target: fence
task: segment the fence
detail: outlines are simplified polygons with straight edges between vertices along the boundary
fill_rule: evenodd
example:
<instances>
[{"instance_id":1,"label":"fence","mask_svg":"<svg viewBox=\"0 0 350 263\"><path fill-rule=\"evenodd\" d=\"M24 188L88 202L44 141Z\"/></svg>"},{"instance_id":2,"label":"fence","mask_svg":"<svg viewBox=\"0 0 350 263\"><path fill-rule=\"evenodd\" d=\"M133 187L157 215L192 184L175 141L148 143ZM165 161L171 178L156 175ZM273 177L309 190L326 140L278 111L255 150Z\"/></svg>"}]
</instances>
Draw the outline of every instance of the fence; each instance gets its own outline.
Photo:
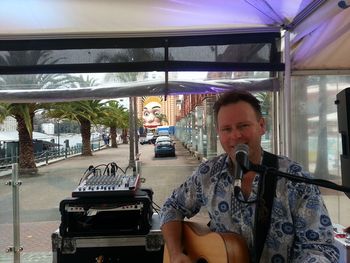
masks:
<instances>
[{"instance_id":1,"label":"fence","mask_svg":"<svg viewBox=\"0 0 350 263\"><path fill-rule=\"evenodd\" d=\"M76 146L63 148L57 149L59 148L55 148L48 150L44 151L35 153L34 155L35 161L37 164L42 163L48 164L50 162L60 159L71 157L82 153L82 147L83 146L80 145ZM12 155L14 156L0 157L0 170L11 168L13 163L18 163L19 156L17 155ZM91 150L94 151L100 150L103 147L105 147L105 145L100 143L100 141L96 141L91 143Z\"/></svg>"}]
</instances>

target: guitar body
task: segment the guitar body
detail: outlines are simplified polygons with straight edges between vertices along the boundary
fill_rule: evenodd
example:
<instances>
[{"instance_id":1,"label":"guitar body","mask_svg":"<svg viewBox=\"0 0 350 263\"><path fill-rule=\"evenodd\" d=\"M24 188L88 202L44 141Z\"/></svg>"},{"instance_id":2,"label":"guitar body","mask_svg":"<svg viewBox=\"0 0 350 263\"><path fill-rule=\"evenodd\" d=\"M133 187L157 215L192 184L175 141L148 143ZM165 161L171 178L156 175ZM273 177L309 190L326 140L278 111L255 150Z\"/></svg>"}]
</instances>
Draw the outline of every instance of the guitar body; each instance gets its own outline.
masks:
<instances>
[{"instance_id":1,"label":"guitar body","mask_svg":"<svg viewBox=\"0 0 350 263\"><path fill-rule=\"evenodd\" d=\"M249 254L247 246L244 240L240 235L233 233L219 233L213 232L207 227L195 222L185 221L183 223L183 237L184 253L188 255L193 262L208 263L249 263ZM165 245L163 263L170 263L168 252Z\"/></svg>"}]
</instances>

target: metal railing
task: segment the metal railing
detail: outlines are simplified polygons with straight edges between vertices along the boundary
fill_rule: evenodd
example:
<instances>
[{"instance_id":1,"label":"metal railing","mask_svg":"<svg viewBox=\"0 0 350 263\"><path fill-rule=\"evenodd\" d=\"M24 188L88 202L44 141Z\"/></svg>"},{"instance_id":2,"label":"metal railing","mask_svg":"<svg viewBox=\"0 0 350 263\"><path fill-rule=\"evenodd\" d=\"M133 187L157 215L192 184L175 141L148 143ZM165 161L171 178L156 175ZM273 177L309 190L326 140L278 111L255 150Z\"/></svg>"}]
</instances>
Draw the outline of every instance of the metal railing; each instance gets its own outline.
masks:
<instances>
[{"instance_id":1,"label":"metal railing","mask_svg":"<svg viewBox=\"0 0 350 263\"><path fill-rule=\"evenodd\" d=\"M59 148L55 148L48 150L44 151L35 153L34 156L36 164L43 163L47 164L53 161L60 159L65 159L82 153L82 146L80 145L76 146L63 148L57 149ZM18 163L19 157L18 155L14 155L12 156L0 157L0 170L4 170L9 169L11 168L13 163ZM101 141L91 142L91 150L94 151L100 150L100 149L105 147L104 145L99 142Z\"/></svg>"}]
</instances>

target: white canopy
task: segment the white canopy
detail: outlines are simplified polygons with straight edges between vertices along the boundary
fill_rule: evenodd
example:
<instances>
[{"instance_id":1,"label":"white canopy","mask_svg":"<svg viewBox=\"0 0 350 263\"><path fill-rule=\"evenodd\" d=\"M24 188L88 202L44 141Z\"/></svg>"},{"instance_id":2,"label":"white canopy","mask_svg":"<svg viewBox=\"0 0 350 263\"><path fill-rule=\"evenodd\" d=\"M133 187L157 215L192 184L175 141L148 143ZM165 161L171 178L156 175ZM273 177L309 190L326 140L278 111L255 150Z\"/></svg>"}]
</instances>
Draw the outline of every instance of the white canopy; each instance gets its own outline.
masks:
<instances>
[{"instance_id":1,"label":"white canopy","mask_svg":"<svg viewBox=\"0 0 350 263\"><path fill-rule=\"evenodd\" d=\"M275 26L291 31L291 62L292 70L306 70L323 69L346 70L350 69L350 30L350 13L349 2L336 0L209 0L85 0L2 0L0 6L0 39L24 39L102 37L159 36L184 35L193 35L213 32L222 33L238 30L256 32L263 31Z\"/></svg>"}]
</instances>

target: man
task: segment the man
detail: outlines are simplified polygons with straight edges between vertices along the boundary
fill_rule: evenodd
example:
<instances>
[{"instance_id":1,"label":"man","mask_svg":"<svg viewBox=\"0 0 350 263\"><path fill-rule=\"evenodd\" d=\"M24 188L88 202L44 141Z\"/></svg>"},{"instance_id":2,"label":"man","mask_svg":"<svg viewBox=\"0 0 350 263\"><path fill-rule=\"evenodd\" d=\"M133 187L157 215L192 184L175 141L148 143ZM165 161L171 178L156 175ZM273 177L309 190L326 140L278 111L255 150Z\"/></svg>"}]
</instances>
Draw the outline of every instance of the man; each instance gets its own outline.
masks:
<instances>
[{"instance_id":1,"label":"man","mask_svg":"<svg viewBox=\"0 0 350 263\"><path fill-rule=\"evenodd\" d=\"M214 105L214 109L217 133L225 153L201 164L192 175L184 183L179 186L165 202L161 211L161 227L171 262L191 262L188 256L182 253L181 234L182 221L185 217L190 218L200 211L201 207L206 207L209 214L210 221L209 226L212 231L221 232L234 232L240 234L245 240L248 246L251 262L338 262L339 252L334 243L332 224L318 187L302 183L293 182L282 177L262 175L252 171L246 172L243 176L240 191L234 191L235 173L235 146L244 144L249 147L249 162L256 165L263 164L269 159L269 164L273 163L279 171L295 174L297 176L310 177L308 173L303 171L300 165L282 156L277 156L264 152L261 147L261 136L266 132L265 121L262 116L259 102L251 93L240 91L234 91L222 95ZM269 178L269 182L263 178Z\"/></svg>"}]
</instances>

